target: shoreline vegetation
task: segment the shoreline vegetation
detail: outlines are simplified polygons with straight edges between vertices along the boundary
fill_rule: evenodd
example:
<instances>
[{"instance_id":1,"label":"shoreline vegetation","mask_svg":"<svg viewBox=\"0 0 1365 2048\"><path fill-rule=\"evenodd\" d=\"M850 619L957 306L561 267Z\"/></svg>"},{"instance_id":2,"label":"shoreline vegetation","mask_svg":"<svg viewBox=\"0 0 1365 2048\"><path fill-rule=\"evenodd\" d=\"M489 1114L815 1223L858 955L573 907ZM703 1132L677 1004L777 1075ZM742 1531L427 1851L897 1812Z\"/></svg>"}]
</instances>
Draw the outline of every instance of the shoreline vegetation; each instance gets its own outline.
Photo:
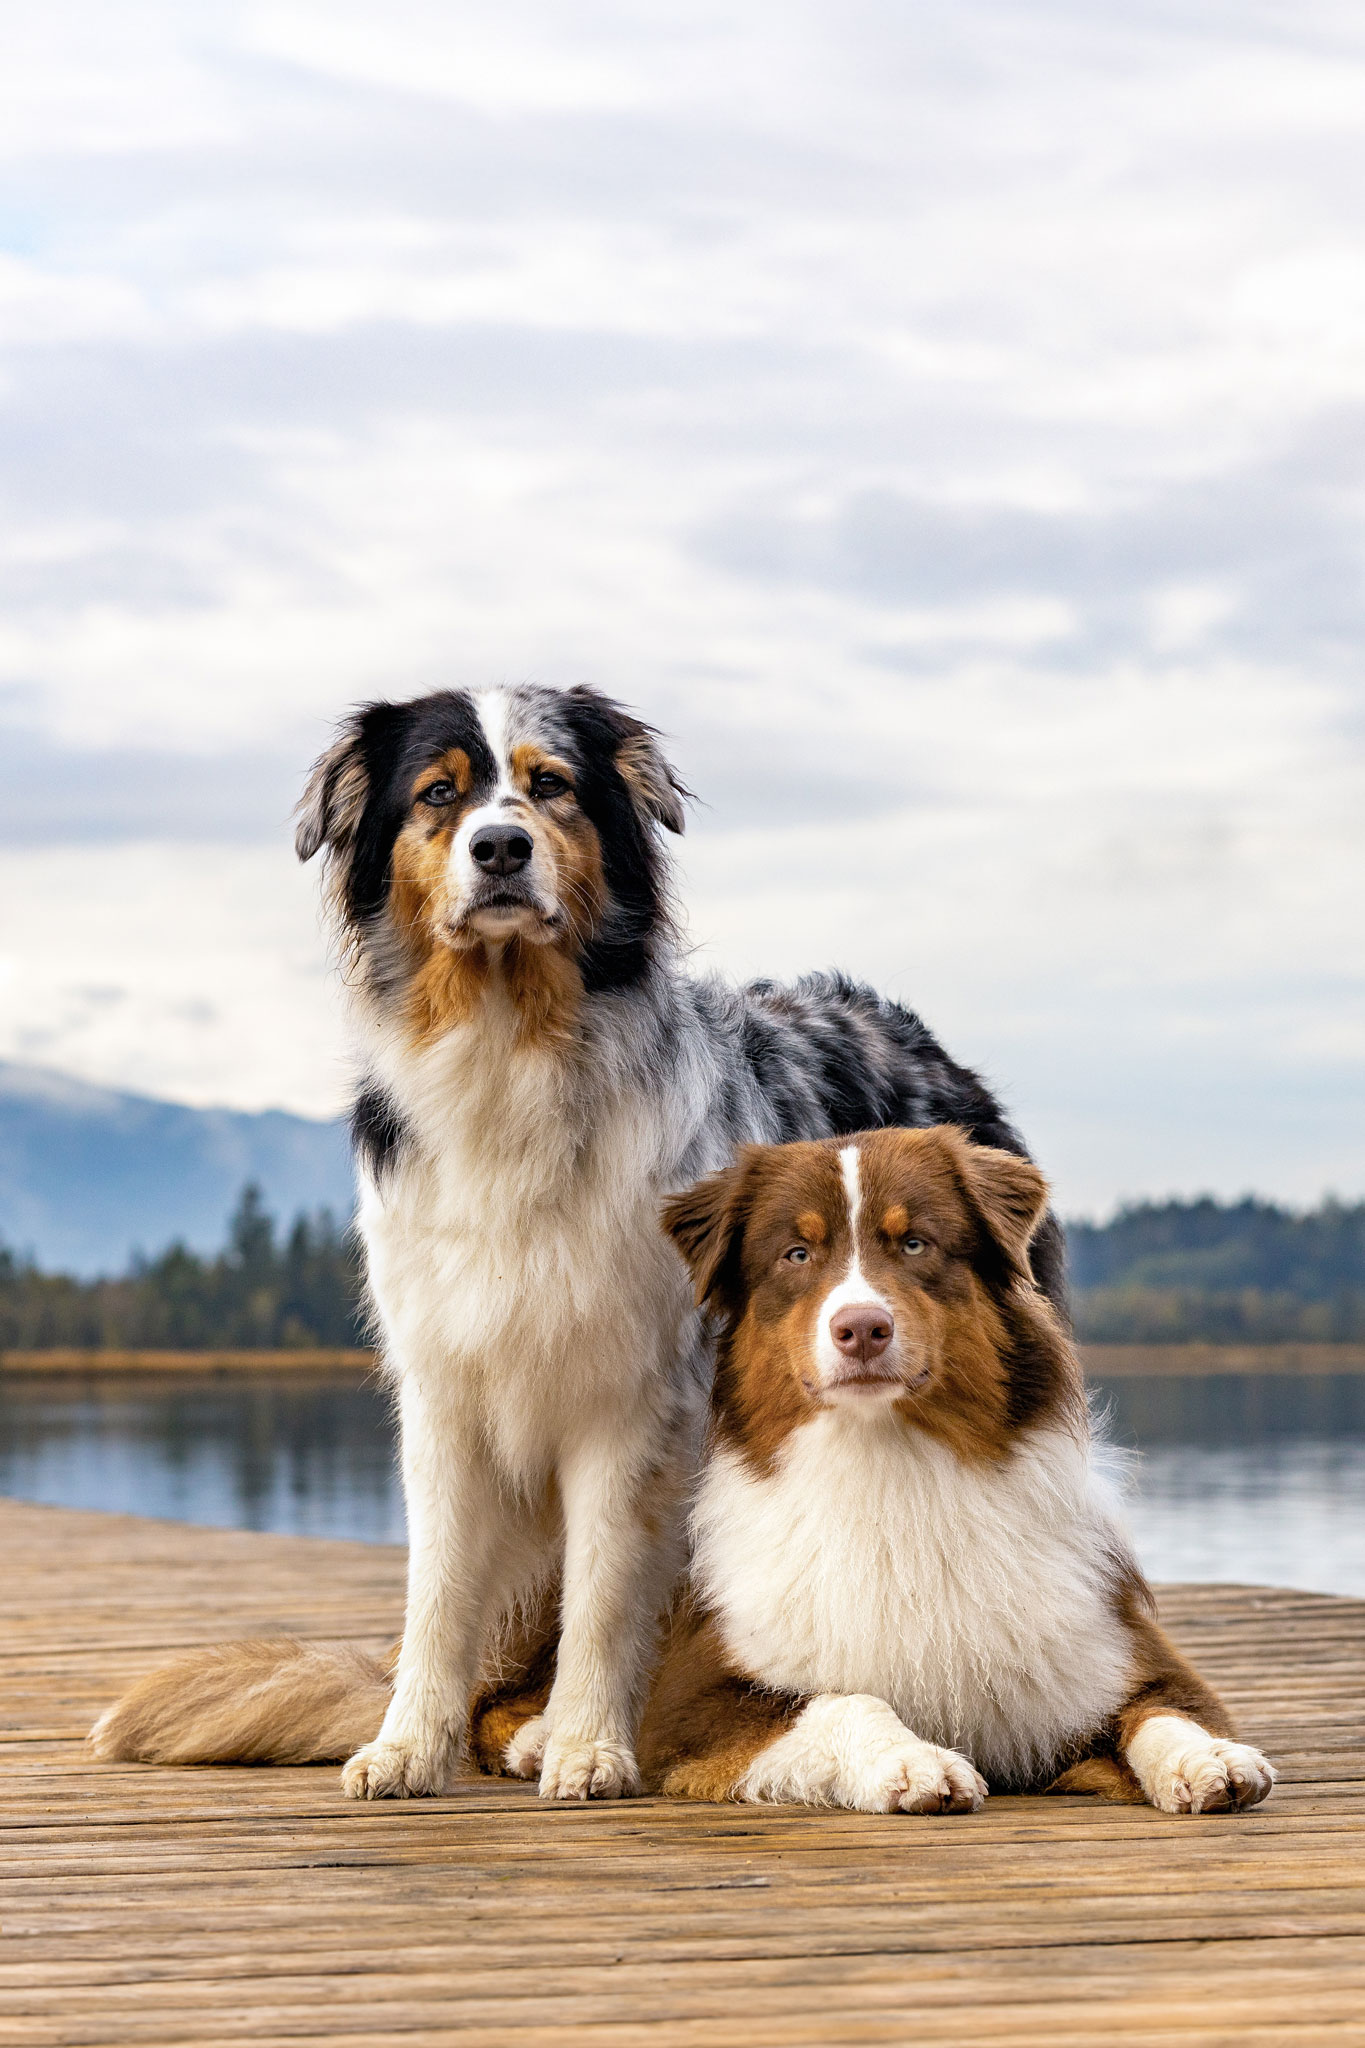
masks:
<instances>
[{"instance_id":1,"label":"shoreline vegetation","mask_svg":"<svg viewBox=\"0 0 1365 2048\"><path fill-rule=\"evenodd\" d=\"M222 1349L218 1350L51 1348L0 1350L0 1376L109 1377L319 1376L362 1380L377 1371L376 1354L368 1348ZM1079 1349L1088 1377L1095 1380L1146 1377L1274 1376L1311 1377L1365 1374L1365 1343L1308 1343L1262 1345L1178 1344L1080 1344Z\"/></svg>"},{"instance_id":2,"label":"shoreline vegetation","mask_svg":"<svg viewBox=\"0 0 1365 2048\"><path fill-rule=\"evenodd\" d=\"M1073 1221L1066 1229L1076 1331L1082 1346L1169 1351L1195 1346L1244 1351L1365 1348L1365 1205L1328 1200L1304 1214L1252 1199L1226 1204L1205 1198L1190 1202L1142 1203L1123 1209L1106 1225ZM352 1231L327 1210L298 1215L282 1235L256 1186L246 1186L229 1221L224 1248L208 1257L176 1242L153 1258L135 1257L122 1275L92 1278L41 1271L35 1263L0 1245L0 1358L34 1354L109 1356L286 1359L301 1370L306 1358L368 1354L358 1248Z\"/></svg>"}]
</instances>

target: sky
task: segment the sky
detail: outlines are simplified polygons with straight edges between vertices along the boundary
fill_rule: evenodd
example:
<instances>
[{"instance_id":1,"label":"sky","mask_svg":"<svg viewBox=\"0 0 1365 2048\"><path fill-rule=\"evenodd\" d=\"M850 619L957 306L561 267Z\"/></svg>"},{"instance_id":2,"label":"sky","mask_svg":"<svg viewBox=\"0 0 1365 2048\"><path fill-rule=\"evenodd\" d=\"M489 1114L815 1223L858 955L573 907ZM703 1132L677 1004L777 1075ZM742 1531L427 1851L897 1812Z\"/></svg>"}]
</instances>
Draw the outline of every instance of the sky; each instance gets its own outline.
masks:
<instances>
[{"instance_id":1,"label":"sky","mask_svg":"<svg viewBox=\"0 0 1365 2048\"><path fill-rule=\"evenodd\" d=\"M435 686L592 681L660 725L698 801L680 861L696 966L744 976L840 964L907 1001L1004 1095L1072 1215L1145 1194L1258 1191L1296 1202L1365 1192L1365 679L1365 23L1331 0L1135 0L1111 10L1059 0L750 0L750 5L280 0L274 5L67 1L10 23L0 95L0 1055L183 1101L335 1113L350 1066L310 872L293 863L288 817L308 763L351 704Z\"/></svg>"}]
</instances>

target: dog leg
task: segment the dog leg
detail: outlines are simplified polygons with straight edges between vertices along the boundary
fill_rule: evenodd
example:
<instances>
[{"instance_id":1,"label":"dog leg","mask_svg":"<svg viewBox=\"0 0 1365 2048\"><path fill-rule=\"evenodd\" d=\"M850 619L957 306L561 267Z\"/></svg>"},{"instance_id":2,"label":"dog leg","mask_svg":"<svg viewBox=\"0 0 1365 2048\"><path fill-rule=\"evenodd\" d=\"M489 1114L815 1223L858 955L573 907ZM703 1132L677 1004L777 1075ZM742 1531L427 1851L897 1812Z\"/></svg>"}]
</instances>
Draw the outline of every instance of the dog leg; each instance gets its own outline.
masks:
<instances>
[{"instance_id":1,"label":"dog leg","mask_svg":"<svg viewBox=\"0 0 1365 2048\"><path fill-rule=\"evenodd\" d=\"M1131 1613L1128 1618L1137 1684L1117 1716L1117 1747L1151 1805L1171 1814L1196 1814L1235 1810L1255 1805L1268 1797L1275 1780L1274 1769L1259 1751L1236 1740L1233 1724L1224 1705L1148 1614Z\"/></svg>"},{"instance_id":2,"label":"dog leg","mask_svg":"<svg viewBox=\"0 0 1365 2048\"><path fill-rule=\"evenodd\" d=\"M1268 1796L1275 1781L1275 1770L1254 1747L1214 1735L1182 1714L1167 1712L1149 1713L1125 1745L1125 1756L1150 1804L1173 1815L1232 1811L1258 1804Z\"/></svg>"},{"instance_id":3,"label":"dog leg","mask_svg":"<svg viewBox=\"0 0 1365 2048\"><path fill-rule=\"evenodd\" d=\"M791 1727L757 1756L735 1790L735 1796L749 1800L836 1806L877 1813L959 1813L979 1810L988 1793L985 1782L964 1755L918 1739L885 1702L873 1696L825 1694L811 1698Z\"/></svg>"},{"instance_id":4,"label":"dog leg","mask_svg":"<svg viewBox=\"0 0 1365 2048\"><path fill-rule=\"evenodd\" d=\"M513 1770L530 1771L539 1752L541 1796L562 1798L613 1797L639 1792L641 1780L633 1749L644 1670L676 1560L676 1530L660 1526L661 1513L673 1522L675 1488L669 1477L641 1474L642 1459L620 1445L594 1441L560 1471L565 1528L565 1559L562 1625L555 1682L541 1727L523 1729Z\"/></svg>"},{"instance_id":5,"label":"dog leg","mask_svg":"<svg viewBox=\"0 0 1365 2048\"><path fill-rule=\"evenodd\" d=\"M341 1783L350 1797L365 1798L440 1795L463 1746L490 1592L505 1539L506 1511L481 1450L453 1425L448 1412L427 1402L416 1379L405 1375L400 1388L403 1478L409 1526L408 1594L403 1639L391 1702L376 1739L359 1750L345 1766Z\"/></svg>"}]
</instances>

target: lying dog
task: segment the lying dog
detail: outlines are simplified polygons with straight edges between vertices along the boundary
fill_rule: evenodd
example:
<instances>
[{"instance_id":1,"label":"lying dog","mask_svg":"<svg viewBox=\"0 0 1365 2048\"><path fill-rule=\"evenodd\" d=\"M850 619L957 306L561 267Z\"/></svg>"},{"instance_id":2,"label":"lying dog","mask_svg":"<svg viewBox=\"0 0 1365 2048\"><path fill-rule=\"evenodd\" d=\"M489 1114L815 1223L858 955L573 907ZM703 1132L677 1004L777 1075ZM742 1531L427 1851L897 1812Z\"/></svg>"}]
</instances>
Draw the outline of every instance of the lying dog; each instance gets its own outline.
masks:
<instances>
[{"instance_id":1,"label":"lying dog","mask_svg":"<svg viewBox=\"0 0 1365 2048\"><path fill-rule=\"evenodd\" d=\"M1094 1458L1081 1372L1055 1312L1032 1283L1028 1247L1045 1209L1046 1183L1032 1164L944 1129L867 1134L854 1141L755 1148L667 1205L668 1227L722 1325L711 1452L694 1515L693 1590L673 1632L640 1737L645 1780L668 1795L798 1801L877 1811L970 1811L994 1788L1100 1792L1182 1814L1249 1806L1267 1797L1275 1774L1259 1752L1236 1741L1224 1707L1162 1634Z\"/></svg>"},{"instance_id":2,"label":"lying dog","mask_svg":"<svg viewBox=\"0 0 1365 2048\"><path fill-rule=\"evenodd\" d=\"M969 1812L995 1789L1093 1792L1191 1814L1249 1806L1268 1796L1275 1774L1260 1753L1236 1741L1223 1705L1161 1633L1093 1455L1080 1368L1053 1309L1031 1281L1028 1250L1045 1206L1045 1182L1030 1163L942 1128L745 1150L735 1164L670 1201L666 1222L721 1330L710 1448L693 1517L694 1563L644 1714L639 1754L647 1789L682 1798L824 1803L877 1812ZM122 1751L163 1761L330 1759L374 1735L390 1697L384 1666L338 1647L262 1643L194 1654L142 1683L115 1712ZM552 1626L510 1652L515 1669L474 1704L471 1748L484 1769L531 1776L542 1765L554 1654Z\"/></svg>"},{"instance_id":3,"label":"lying dog","mask_svg":"<svg viewBox=\"0 0 1365 2048\"><path fill-rule=\"evenodd\" d=\"M346 1791L368 1797L439 1792L460 1751L472 1692L514 1617L549 1616L560 1637L538 1768L546 1795L620 1794L639 1785L633 1741L658 1629L683 1560L682 1523L708 1407L713 1355L682 1266L657 1228L660 1200L731 1159L737 1143L823 1137L876 1125L954 1122L993 1147L1024 1151L984 1084L950 1060L916 1016L834 976L740 990L688 977L680 965L661 832L683 829L682 789L648 728L594 691L519 688L476 696L453 690L357 713L315 769L301 808L300 857L325 852L367 1071L353 1117L361 1183L359 1217L384 1366L397 1388L410 1545L408 1607L396 1682L382 1726L345 1767ZM233 1722L231 1651L209 1687L228 1720L197 1719L195 1687L163 1701L141 1732L133 1709L104 1717L93 1739L105 1757L204 1753ZM350 1697L317 1662L276 1646L238 1671L238 1689L255 1700L263 1755L310 1718L317 1688ZM1061 1234L1050 1219L1036 1242L1041 1281L1062 1302Z\"/></svg>"}]
</instances>

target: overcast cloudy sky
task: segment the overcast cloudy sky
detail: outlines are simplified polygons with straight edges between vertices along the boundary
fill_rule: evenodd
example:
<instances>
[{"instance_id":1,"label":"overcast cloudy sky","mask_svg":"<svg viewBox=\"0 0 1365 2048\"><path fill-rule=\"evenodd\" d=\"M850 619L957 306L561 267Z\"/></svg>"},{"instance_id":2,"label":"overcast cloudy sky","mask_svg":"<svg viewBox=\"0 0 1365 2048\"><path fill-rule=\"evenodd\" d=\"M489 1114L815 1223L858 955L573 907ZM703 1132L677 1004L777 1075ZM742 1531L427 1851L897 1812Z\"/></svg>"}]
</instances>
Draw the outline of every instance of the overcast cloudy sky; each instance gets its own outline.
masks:
<instances>
[{"instance_id":1,"label":"overcast cloudy sky","mask_svg":"<svg viewBox=\"0 0 1365 2048\"><path fill-rule=\"evenodd\" d=\"M662 725L704 803L683 854L692 934L703 960L741 974L839 962L904 997L1005 1092L1073 1213L1137 1192L1365 1190L1365 1009L1361 955L1365 728L1365 31L1358 8L1325 0L1132 0L1120 10L1058 0L750 0L750 5L282 0L272 6L65 2L10 22L0 100L0 903L0 1054L191 1101L332 1111L345 1095L345 1057L307 874L290 857L286 815L336 715L366 695L521 678L598 682Z\"/></svg>"}]
</instances>

